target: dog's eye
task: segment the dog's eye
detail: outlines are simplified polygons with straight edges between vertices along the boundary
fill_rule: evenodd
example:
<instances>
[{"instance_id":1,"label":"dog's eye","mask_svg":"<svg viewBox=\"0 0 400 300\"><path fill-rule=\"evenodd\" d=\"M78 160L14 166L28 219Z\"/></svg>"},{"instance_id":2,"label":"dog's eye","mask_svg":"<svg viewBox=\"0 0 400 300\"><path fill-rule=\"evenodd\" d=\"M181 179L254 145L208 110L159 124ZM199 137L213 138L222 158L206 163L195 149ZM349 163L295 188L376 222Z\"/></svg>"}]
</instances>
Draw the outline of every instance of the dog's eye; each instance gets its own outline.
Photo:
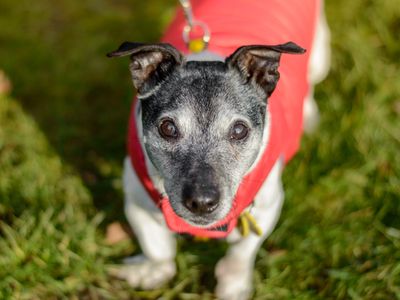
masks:
<instances>
[{"instance_id":1,"label":"dog's eye","mask_svg":"<svg viewBox=\"0 0 400 300\"><path fill-rule=\"evenodd\" d=\"M164 119L160 124L158 128L160 134L163 138L168 139L175 139L179 137L179 132L176 126L173 121L169 119Z\"/></svg>"},{"instance_id":2,"label":"dog's eye","mask_svg":"<svg viewBox=\"0 0 400 300\"><path fill-rule=\"evenodd\" d=\"M249 132L249 128L242 122L236 122L232 127L230 133L230 138L233 140L242 140L246 138L247 137Z\"/></svg>"}]
</instances>

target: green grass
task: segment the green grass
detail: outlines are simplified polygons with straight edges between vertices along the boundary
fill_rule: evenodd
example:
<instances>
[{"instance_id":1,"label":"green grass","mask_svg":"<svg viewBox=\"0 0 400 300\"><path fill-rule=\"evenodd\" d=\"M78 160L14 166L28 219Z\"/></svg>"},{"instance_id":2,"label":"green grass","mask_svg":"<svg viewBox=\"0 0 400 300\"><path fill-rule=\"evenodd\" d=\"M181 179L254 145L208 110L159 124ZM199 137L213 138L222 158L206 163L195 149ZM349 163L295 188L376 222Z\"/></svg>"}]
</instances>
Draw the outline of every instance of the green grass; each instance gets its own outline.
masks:
<instances>
[{"instance_id":1,"label":"green grass","mask_svg":"<svg viewBox=\"0 0 400 300\"><path fill-rule=\"evenodd\" d=\"M194 243L181 238L177 260L179 273L171 283L160 289L148 292L131 290L127 284L107 276L107 266L118 262L123 257L140 251L135 241L109 246L104 242L106 225L113 220L123 220L120 172L125 149L125 131L132 91L125 61L108 61L104 55L125 40L156 41L172 14L175 1L153 0L149 2L133 0L103 1L98 0L70 1L23 1L1 0L0 5L0 66L10 77L14 86L12 97L0 96L0 299L157 299L213 299L213 269L215 262L223 255L226 245L220 242ZM255 272L255 299L400 299L400 150L400 45L398 38L400 7L396 0L364 1L360 0L348 1L341 0L327 2L327 12L332 34L332 70L327 80L317 87L316 95L321 111L322 120L317 134L303 139L301 151L285 170L284 177L286 200L278 227L259 252Z\"/></svg>"}]
</instances>

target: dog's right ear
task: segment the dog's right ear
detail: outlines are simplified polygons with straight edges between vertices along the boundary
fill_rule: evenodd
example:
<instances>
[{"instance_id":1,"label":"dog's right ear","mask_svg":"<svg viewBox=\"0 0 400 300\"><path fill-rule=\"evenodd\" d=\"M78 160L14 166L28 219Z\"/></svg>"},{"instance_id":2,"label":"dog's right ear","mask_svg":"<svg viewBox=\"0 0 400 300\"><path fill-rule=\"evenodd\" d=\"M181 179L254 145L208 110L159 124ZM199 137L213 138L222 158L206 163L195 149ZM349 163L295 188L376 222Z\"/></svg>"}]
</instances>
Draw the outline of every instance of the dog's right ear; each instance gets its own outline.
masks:
<instances>
[{"instance_id":1,"label":"dog's right ear","mask_svg":"<svg viewBox=\"0 0 400 300\"><path fill-rule=\"evenodd\" d=\"M280 59L282 53L295 54L302 54L306 50L292 42L285 43L287 44L273 45L253 45L240 47L231 55L226 59L226 63L230 68L237 69L246 82L251 82L261 87L265 92L268 98L274 90L280 77L278 70Z\"/></svg>"},{"instance_id":2,"label":"dog's right ear","mask_svg":"<svg viewBox=\"0 0 400 300\"><path fill-rule=\"evenodd\" d=\"M184 62L184 56L175 48L172 45L164 43L156 44L147 44L141 43L123 42L118 49L107 54L108 57L117 57L130 55L131 60L130 67L130 71L132 75L133 84L140 94L144 94L149 92L160 82L165 78L178 66L182 65Z\"/></svg>"}]
</instances>

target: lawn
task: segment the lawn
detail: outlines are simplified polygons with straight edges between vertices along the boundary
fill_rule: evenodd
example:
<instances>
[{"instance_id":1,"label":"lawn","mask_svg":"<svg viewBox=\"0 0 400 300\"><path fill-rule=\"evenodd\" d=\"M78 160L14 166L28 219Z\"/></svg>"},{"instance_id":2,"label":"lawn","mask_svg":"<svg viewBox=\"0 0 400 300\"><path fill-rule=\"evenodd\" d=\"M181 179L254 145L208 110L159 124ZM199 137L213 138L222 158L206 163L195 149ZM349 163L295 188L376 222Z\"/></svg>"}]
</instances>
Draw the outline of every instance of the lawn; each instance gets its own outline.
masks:
<instances>
[{"instance_id":1,"label":"lawn","mask_svg":"<svg viewBox=\"0 0 400 300\"><path fill-rule=\"evenodd\" d=\"M170 284L153 291L136 291L108 275L107 267L140 250L135 240L125 240L113 245L106 242L106 229L109 224L116 221L126 223L122 212L121 167L125 151L125 135L132 90L125 60L108 60L104 55L125 40L156 41L173 14L176 1L100 0L58 1L0 0L0 67L9 77L13 86L11 95L0 95L0 299L182 299L213 299L214 280L212 267L227 247L222 241L196 242L179 237L178 274ZM300 151L284 172L286 200L278 227L260 250L256 261L254 299L400 299L400 41L400 6L396 0L340 0L327 2L327 14L332 32L332 67L329 77L317 87L316 96L321 112L321 121L317 134L304 137Z\"/></svg>"}]
</instances>

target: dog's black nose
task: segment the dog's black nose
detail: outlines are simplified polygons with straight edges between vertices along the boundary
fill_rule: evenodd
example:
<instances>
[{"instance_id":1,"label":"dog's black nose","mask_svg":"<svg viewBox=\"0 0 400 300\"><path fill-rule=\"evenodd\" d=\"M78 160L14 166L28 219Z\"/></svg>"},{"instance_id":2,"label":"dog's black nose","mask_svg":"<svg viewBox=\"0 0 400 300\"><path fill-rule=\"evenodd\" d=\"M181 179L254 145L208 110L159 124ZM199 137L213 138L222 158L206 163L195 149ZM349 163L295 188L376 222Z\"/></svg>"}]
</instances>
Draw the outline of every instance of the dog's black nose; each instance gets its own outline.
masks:
<instances>
[{"instance_id":1,"label":"dog's black nose","mask_svg":"<svg viewBox=\"0 0 400 300\"><path fill-rule=\"evenodd\" d=\"M219 204L220 194L219 190L215 187L199 187L197 186L185 185L182 192L182 198L184 206L190 211L195 214L199 215L203 215L208 214L212 212L217 208Z\"/></svg>"}]
</instances>

